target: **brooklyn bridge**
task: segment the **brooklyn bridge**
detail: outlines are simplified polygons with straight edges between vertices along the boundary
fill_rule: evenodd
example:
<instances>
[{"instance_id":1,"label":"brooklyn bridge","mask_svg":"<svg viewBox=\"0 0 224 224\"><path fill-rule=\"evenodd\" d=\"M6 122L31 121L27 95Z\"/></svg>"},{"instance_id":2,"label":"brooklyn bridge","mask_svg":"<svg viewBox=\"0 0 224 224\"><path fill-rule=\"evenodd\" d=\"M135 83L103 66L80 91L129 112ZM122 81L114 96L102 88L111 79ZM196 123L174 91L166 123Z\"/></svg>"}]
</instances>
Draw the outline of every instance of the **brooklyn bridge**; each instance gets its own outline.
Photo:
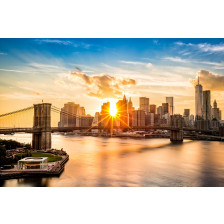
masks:
<instances>
[{"instance_id":1,"label":"brooklyn bridge","mask_svg":"<svg viewBox=\"0 0 224 224\"><path fill-rule=\"evenodd\" d=\"M14 115L24 113L28 111L33 111L33 127L15 127L12 120L10 123L14 127L3 127L0 122L0 134L10 134L19 132L32 133L32 148L36 150L43 150L45 151L51 149L51 134L55 132L71 132L75 130L83 130L90 131L93 129L103 130L108 129L99 125L83 127L51 127L51 112L60 113L64 113L67 115L76 117L79 115L70 114L66 112L62 112L61 109L51 105L50 103L43 103L39 104L34 104L33 106L25 108L15 111L3 114L0 115L1 120L7 119L6 123L9 122L11 116ZM183 141L184 131L190 131L201 132L202 130L190 128L183 127L183 119L181 115L171 115L171 121L169 126L147 126L129 127L128 124L126 128L132 131L137 130L166 130L170 131L170 142L179 142ZM113 126L112 129L120 129L120 127Z\"/></svg>"}]
</instances>

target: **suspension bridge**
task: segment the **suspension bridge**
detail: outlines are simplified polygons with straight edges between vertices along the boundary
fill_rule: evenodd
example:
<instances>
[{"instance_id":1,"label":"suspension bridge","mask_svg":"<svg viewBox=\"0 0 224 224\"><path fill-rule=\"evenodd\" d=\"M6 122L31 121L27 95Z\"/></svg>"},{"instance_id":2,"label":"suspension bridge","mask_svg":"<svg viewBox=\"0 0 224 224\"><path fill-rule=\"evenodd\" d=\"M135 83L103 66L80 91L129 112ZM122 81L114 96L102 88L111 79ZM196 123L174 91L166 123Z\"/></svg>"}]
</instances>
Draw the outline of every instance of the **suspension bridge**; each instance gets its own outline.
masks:
<instances>
[{"instance_id":1,"label":"suspension bridge","mask_svg":"<svg viewBox=\"0 0 224 224\"><path fill-rule=\"evenodd\" d=\"M51 149L51 133L56 132L70 132L76 130L85 130L89 131L92 129L100 129L104 130L106 128L101 126L76 127L51 127L51 118L52 120L51 112L54 112L58 114L62 114L76 118L81 116L63 111L61 109L51 105L50 103L42 103L40 104L34 104L33 106L0 115L0 134L10 134L19 132L32 133L32 148L36 150L47 150ZM194 129L183 128L183 120L181 115L173 115L170 126L151 126L131 127L127 126L127 129L136 130L169 130L171 134L170 135L170 141L183 141L183 131L202 131ZM18 125L18 119L21 120L21 118L14 118L19 114L25 114L25 121L33 119L33 127L17 127L16 124ZM121 127L114 127L113 125L113 129L118 129ZM34 114L30 116L31 112Z\"/></svg>"}]
</instances>

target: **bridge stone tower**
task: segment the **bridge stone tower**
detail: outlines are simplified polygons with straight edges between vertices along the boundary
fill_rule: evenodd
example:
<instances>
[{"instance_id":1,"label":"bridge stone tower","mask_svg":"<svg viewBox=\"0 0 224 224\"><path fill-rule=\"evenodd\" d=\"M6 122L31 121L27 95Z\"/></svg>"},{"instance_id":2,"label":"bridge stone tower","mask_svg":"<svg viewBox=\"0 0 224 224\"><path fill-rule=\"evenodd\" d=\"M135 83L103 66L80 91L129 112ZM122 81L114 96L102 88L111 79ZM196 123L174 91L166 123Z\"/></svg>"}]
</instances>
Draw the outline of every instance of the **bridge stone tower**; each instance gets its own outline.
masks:
<instances>
[{"instance_id":1,"label":"bridge stone tower","mask_svg":"<svg viewBox=\"0 0 224 224\"><path fill-rule=\"evenodd\" d=\"M34 104L34 112L33 129L34 131L32 141L32 145L33 149L38 150L43 150L45 151L51 149L51 104L49 103L44 103L40 104Z\"/></svg>"},{"instance_id":2,"label":"bridge stone tower","mask_svg":"<svg viewBox=\"0 0 224 224\"><path fill-rule=\"evenodd\" d=\"M183 140L183 128L184 120L182 116L183 115L171 115L171 124L170 122L171 127L177 128L179 130L171 130L170 141L173 142L182 142Z\"/></svg>"}]
</instances>

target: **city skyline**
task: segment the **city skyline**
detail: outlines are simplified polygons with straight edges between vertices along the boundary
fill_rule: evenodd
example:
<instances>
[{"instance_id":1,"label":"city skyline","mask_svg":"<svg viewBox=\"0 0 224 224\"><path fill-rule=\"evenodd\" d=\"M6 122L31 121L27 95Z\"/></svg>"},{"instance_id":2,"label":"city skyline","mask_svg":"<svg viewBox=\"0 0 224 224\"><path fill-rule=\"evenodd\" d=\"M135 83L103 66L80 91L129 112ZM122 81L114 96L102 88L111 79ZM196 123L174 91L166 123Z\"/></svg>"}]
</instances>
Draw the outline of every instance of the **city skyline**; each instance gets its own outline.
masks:
<instances>
[{"instance_id":1,"label":"city skyline","mask_svg":"<svg viewBox=\"0 0 224 224\"><path fill-rule=\"evenodd\" d=\"M61 107L67 102L73 101L78 104L85 105L86 113L94 116L95 112L99 112L102 104L112 99L118 101L125 93L127 98L131 97L135 108L139 105L139 97L146 97L150 99L150 104L161 105L166 97L174 97L175 113L183 114L184 109L190 109L191 114L195 114L194 101L194 86L197 82L197 76L200 75L200 82L205 90L211 90L211 103L216 99L220 109L224 109L223 93L224 79L222 75L224 71L224 63L222 59L224 52L224 44L222 39L1 39L0 44L1 106L1 113L15 110L34 103L49 102Z\"/></svg>"}]
</instances>

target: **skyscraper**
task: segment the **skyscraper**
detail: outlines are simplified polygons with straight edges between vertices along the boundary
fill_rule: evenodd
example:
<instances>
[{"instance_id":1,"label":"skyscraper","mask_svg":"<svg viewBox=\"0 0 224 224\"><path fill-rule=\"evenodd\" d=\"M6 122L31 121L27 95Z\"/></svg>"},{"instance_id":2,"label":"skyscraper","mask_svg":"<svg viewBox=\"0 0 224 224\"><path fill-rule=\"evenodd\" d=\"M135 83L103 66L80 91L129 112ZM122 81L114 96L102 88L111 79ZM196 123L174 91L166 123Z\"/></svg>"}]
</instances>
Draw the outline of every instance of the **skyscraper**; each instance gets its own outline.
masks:
<instances>
[{"instance_id":1,"label":"skyscraper","mask_svg":"<svg viewBox=\"0 0 224 224\"><path fill-rule=\"evenodd\" d=\"M140 97L139 100L139 109L145 111L147 114L149 111L149 98L145 97Z\"/></svg>"},{"instance_id":2,"label":"skyscraper","mask_svg":"<svg viewBox=\"0 0 224 224\"><path fill-rule=\"evenodd\" d=\"M169 113L169 103L162 103L162 115L165 115Z\"/></svg>"},{"instance_id":3,"label":"skyscraper","mask_svg":"<svg viewBox=\"0 0 224 224\"><path fill-rule=\"evenodd\" d=\"M203 100L203 96L202 91L203 93L203 89L202 85L199 84L199 76L198 79L198 83L195 87L195 111L196 119L199 119L197 118L202 117L202 110Z\"/></svg>"},{"instance_id":4,"label":"skyscraper","mask_svg":"<svg viewBox=\"0 0 224 224\"><path fill-rule=\"evenodd\" d=\"M218 107L217 108L217 103L215 99L214 101L212 111L212 119L220 120L220 111Z\"/></svg>"},{"instance_id":5,"label":"skyscraper","mask_svg":"<svg viewBox=\"0 0 224 224\"><path fill-rule=\"evenodd\" d=\"M145 126L145 119L146 115L144 111L142 110L136 110L132 111L132 120L133 118L132 122L132 126L135 127Z\"/></svg>"},{"instance_id":6,"label":"skyscraper","mask_svg":"<svg viewBox=\"0 0 224 224\"><path fill-rule=\"evenodd\" d=\"M169 111L170 115L173 115L174 113L174 108L173 97L166 97L166 103L170 104L169 105Z\"/></svg>"},{"instance_id":7,"label":"skyscraper","mask_svg":"<svg viewBox=\"0 0 224 224\"><path fill-rule=\"evenodd\" d=\"M58 124L59 127L72 127L77 126L77 116L79 115L79 111L80 105L73 102L69 102L63 105L65 106L62 109L61 107L60 118L60 122Z\"/></svg>"},{"instance_id":8,"label":"skyscraper","mask_svg":"<svg viewBox=\"0 0 224 224\"><path fill-rule=\"evenodd\" d=\"M128 110L129 124L131 127L132 123L132 111L134 111L133 103L132 102L131 97L128 102Z\"/></svg>"},{"instance_id":9,"label":"skyscraper","mask_svg":"<svg viewBox=\"0 0 224 224\"><path fill-rule=\"evenodd\" d=\"M203 107L202 111L203 119L206 120L211 120L211 101L210 90L205 90L207 91L203 91L203 105L202 103Z\"/></svg>"},{"instance_id":10,"label":"skyscraper","mask_svg":"<svg viewBox=\"0 0 224 224\"><path fill-rule=\"evenodd\" d=\"M150 106L150 113L152 113L156 114L156 105L152 104Z\"/></svg>"},{"instance_id":11,"label":"skyscraper","mask_svg":"<svg viewBox=\"0 0 224 224\"><path fill-rule=\"evenodd\" d=\"M116 104L117 110L117 117L118 115L120 122L121 120L120 124L121 128L127 128L129 126L128 105L128 99L127 101L125 94L123 97L123 100L119 100Z\"/></svg>"},{"instance_id":12,"label":"skyscraper","mask_svg":"<svg viewBox=\"0 0 224 224\"><path fill-rule=\"evenodd\" d=\"M190 109L184 109L184 113L183 116L188 117L190 116Z\"/></svg>"}]
</instances>

